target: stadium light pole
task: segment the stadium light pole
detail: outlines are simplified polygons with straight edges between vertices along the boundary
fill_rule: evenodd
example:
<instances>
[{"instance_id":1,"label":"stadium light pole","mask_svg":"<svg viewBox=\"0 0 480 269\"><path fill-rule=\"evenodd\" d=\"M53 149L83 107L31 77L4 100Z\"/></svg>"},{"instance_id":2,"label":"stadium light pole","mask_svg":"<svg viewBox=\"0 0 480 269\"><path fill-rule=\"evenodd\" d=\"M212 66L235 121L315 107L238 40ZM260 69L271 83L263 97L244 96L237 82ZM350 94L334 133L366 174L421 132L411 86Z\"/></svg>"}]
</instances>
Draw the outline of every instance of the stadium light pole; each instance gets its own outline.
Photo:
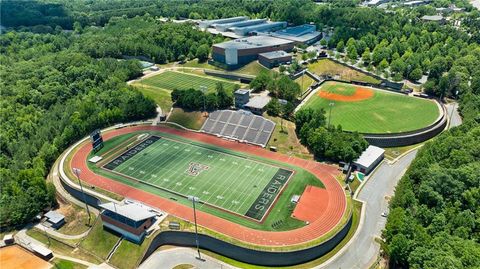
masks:
<instances>
[{"instance_id":1,"label":"stadium light pole","mask_svg":"<svg viewBox=\"0 0 480 269\"><path fill-rule=\"evenodd\" d=\"M197 226L196 209L195 203L200 201L200 199L198 197L189 195L191 196L188 196L188 200L192 201L193 207L194 216L195 230L195 238L197 249L198 257L195 257L198 259L203 261L203 260L200 253L199 246L198 231Z\"/></svg>"},{"instance_id":2,"label":"stadium light pole","mask_svg":"<svg viewBox=\"0 0 480 269\"><path fill-rule=\"evenodd\" d=\"M86 201L86 197L83 188L80 178L81 169L77 168L73 168L73 171L76 176L79 183L80 187L83 197L84 203L85 203L88 216L88 224L90 227L90 219L91 221L90 213L89 209L88 204Z\"/></svg>"},{"instance_id":3,"label":"stadium light pole","mask_svg":"<svg viewBox=\"0 0 480 269\"><path fill-rule=\"evenodd\" d=\"M206 97L207 87L205 86L200 86L200 90L201 90L203 94L203 99L204 107L205 117L206 115Z\"/></svg>"},{"instance_id":4,"label":"stadium light pole","mask_svg":"<svg viewBox=\"0 0 480 269\"><path fill-rule=\"evenodd\" d=\"M330 127L331 115L332 109L335 104L336 103L332 102L330 103L329 104L329 109L330 107L329 112L328 127Z\"/></svg>"}]
</instances>

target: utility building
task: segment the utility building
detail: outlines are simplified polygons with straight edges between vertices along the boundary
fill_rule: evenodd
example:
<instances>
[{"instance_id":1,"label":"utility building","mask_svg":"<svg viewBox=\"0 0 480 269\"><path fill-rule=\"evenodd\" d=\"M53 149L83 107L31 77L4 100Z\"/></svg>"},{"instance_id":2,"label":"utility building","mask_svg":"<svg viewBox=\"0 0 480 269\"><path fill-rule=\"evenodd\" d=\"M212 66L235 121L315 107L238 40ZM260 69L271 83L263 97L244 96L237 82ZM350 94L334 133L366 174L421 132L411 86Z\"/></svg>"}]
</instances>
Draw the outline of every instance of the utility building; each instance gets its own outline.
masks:
<instances>
[{"instance_id":1,"label":"utility building","mask_svg":"<svg viewBox=\"0 0 480 269\"><path fill-rule=\"evenodd\" d=\"M381 148L374 146L370 145L361 155L358 159L353 162L353 166L356 170L365 174L369 174L383 159L385 150Z\"/></svg>"},{"instance_id":2,"label":"utility building","mask_svg":"<svg viewBox=\"0 0 480 269\"><path fill-rule=\"evenodd\" d=\"M103 222L103 226L122 235L127 239L137 244L142 242L147 233L147 229L154 223L156 213L149 208L135 203L122 204L110 203L101 204L100 206L103 210L101 214L101 218Z\"/></svg>"},{"instance_id":3,"label":"utility building","mask_svg":"<svg viewBox=\"0 0 480 269\"><path fill-rule=\"evenodd\" d=\"M273 68L286 63L290 63L292 59L292 55L284 51L275 51L271 52L268 52L259 54L258 59L259 63L268 68Z\"/></svg>"}]
</instances>

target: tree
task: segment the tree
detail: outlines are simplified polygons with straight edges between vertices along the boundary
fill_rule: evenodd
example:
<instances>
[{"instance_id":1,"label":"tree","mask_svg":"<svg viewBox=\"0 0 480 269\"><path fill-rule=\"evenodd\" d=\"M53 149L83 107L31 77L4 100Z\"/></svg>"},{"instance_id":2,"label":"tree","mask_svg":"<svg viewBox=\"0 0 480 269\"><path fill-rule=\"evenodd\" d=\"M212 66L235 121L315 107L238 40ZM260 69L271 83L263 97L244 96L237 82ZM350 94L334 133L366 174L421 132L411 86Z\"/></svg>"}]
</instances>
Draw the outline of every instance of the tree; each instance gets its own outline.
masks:
<instances>
[{"instance_id":1,"label":"tree","mask_svg":"<svg viewBox=\"0 0 480 269\"><path fill-rule=\"evenodd\" d=\"M341 40L337 43L336 48L336 50L339 52L343 52L344 50L345 45L343 40Z\"/></svg>"},{"instance_id":2,"label":"tree","mask_svg":"<svg viewBox=\"0 0 480 269\"><path fill-rule=\"evenodd\" d=\"M357 51L355 45L356 44L350 44L349 46L348 44L347 51L347 57L353 61L356 61L358 57Z\"/></svg>"},{"instance_id":3,"label":"tree","mask_svg":"<svg viewBox=\"0 0 480 269\"><path fill-rule=\"evenodd\" d=\"M268 114L268 115L276 117L280 115L282 107L277 98L272 98L266 107L266 111Z\"/></svg>"},{"instance_id":4,"label":"tree","mask_svg":"<svg viewBox=\"0 0 480 269\"><path fill-rule=\"evenodd\" d=\"M250 88L253 89L254 92L257 92L265 90L272 80L272 78L269 71L265 70L263 70L259 72L259 73L250 83Z\"/></svg>"},{"instance_id":5,"label":"tree","mask_svg":"<svg viewBox=\"0 0 480 269\"><path fill-rule=\"evenodd\" d=\"M232 98L231 94L228 94L224 87L224 85L222 82L218 82L216 85L216 91L217 101L218 107L223 109L231 107L233 104L233 96Z\"/></svg>"},{"instance_id":6,"label":"tree","mask_svg":"<svg viewBox=\"0 0 480 269\"><path fill-rule=\"evenodd\" d=\"M363 53L362 55L362 59L365 64L365 65L369 65L371 61L371 56L370 49L367 47Z\"/></svg>"},{"instance_id":7,"label":"tree","mask_svg":"<svg viewBox=\"0 0 480 269\"><path fill-rule=\"evenodd\" d=\"M210 49L208 45L204 44L199 46L196 52L196 57L198 58L199 62L205 62L208 58Z\"/></svg>"},{"instance_id":8,"label":"tree","mask_svg":"<svg viewBox=\"0 0 480 269\"><path fill-rule=\"evenodd\" d=\"M419 68L415 68L417 69L413 69L411 73L410 71L409 78L410 79L414 81L417 81L421 79L423 74L421 69Z\"/></svg>"},{"instance_id":9,"label":"tree","mask_svg":"<svg viewBox=\"0 0 480 269\"><path fill-rule=\"evenodd\" d=\"M379 63L378 68L381 72L382 71L388 68L389 66L388 61L385 59L384 59Z\"/></svg>"}]
</instances>

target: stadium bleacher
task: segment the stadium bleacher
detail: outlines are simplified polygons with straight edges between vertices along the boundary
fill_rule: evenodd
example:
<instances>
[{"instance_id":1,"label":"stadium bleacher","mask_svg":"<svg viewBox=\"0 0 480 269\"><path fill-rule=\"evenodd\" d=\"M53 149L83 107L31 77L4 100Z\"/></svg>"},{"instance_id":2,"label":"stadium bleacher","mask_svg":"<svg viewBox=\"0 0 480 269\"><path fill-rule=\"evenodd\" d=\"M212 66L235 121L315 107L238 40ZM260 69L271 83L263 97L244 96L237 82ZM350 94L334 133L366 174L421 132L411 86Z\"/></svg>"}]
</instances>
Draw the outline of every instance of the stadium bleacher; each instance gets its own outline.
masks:
<instances>
[{"instance_id":1,"label":"stadium bleacher","mask_svg":"<svg viewBox=\"0 0 480 269\"><path fill-rule=\"evenodd\" d=\"M265 147L267 144L275 127L275 123L263 117L255 115L250 112L242 110L237 111L227 110L218 110L209 114L209 117L201 128L201 131L215 135L248 143Z\"/></svg>"}]
</instances>

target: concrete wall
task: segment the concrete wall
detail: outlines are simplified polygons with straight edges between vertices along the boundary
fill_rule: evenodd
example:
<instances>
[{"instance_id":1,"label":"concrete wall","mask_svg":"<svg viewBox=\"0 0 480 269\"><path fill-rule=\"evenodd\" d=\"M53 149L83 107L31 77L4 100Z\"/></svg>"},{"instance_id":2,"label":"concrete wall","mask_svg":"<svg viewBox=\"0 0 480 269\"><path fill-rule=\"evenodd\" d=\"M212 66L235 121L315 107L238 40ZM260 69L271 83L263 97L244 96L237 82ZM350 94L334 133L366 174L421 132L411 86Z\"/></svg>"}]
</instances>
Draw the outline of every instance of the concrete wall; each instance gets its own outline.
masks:
<instances>
[{"instance_id":1,"label":"concrete wall","mask_svg":"<svg viewBox=\"0 0 480 269\"><path fill-rule=\"evenodd\" d=\"M290 266L305 263L321 257L330 251L344 239L352 225L352 215L349 220L341 230L329 239L318 245L304 249L295 251L283 252L263 251L251 249L231 244L227 242L211 237L207 235L199 234L199 242L200 248L246 263L263 266ZM195 234L189 232L165 231L156 236L147 250L142 260L143 263L150 255L160 247L164 245L170 245L186 247L195 247Z\"/></svg>"}]
</instances>

